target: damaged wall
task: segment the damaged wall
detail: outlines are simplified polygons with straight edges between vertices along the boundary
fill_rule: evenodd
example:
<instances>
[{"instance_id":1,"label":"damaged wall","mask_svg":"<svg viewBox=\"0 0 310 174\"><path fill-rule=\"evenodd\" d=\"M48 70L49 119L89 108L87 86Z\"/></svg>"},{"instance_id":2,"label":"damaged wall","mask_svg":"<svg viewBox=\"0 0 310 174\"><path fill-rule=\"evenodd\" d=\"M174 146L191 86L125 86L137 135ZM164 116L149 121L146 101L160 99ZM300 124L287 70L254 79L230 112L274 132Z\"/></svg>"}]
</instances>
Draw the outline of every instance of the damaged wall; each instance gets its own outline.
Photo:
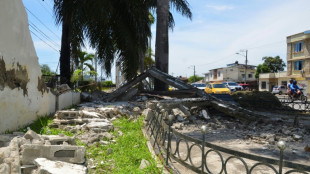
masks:
<instances>
[{"instance_id":1,"label":"damaged wall","mask_svg":"<svg viewBox=\"0 0 310 174\"><path fill-rule=\"evenodd\" d=\"M28 24L27 14L21 0L0 0L0 21L1 25L0 30L0 132L3 132L7 130L14 130L34 120L39 116L55 112L55 108L56 97L46 88L42 88L41 76L41 72L38 60L30 34Z\"/></svg>"}]
</instances>

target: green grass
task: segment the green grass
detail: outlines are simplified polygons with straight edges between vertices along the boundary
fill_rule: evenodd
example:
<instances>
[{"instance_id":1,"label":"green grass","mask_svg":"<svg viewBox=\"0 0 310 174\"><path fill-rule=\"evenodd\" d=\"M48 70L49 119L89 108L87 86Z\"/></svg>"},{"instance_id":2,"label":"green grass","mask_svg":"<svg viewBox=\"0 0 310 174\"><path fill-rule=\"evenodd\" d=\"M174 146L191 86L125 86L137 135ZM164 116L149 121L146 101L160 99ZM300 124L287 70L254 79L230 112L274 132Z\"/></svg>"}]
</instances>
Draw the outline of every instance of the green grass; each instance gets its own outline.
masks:
<instances>
[{"instance_id":1,"label":"green grass","mask_svg":"<svg viewBox=\"0 0 310 174\"><path fill-rule=\"evenodd\" d=\"M102 145L98 143L88 148L87 149L87 156L88 160L93 159L97 165L96 169L90 172L95 173L113 173L117 174L130 173L140 174L149 173L161 173L161 170L156 167L156 163L149 152L146 144L147 140L143 135L142 130L141 131L143 118L142 116L140 119L135 122L129 122L125 119L116 120L114 123L114 127L120 127L120 131L122 131L124 135L120 137L116 131L112 132L117 138L115 143L111 143L107 145ZM142 170L139 167L142 159L145 159L150 162L150 165L146 168ZM108 153L109 149L112 149L112 153Z\"/></svg>"},{"instance_id":2,"label":"green grass","mask_svg":"<svg viewBox=\"0 0 310 174\"><path fill-rule=\"evenodd\" d=\"M30 129L39 134L56 135L61 134L59 133L69 136L73 136L74 134L70 132L59 129L49 128L48 125L52 123L53 118L46 115L47 116L38 117L38 119L23 128L18 130L18 131L23 132L27 132L28 130L27 128L29 127Z\"/></svg>"}]
</instances>

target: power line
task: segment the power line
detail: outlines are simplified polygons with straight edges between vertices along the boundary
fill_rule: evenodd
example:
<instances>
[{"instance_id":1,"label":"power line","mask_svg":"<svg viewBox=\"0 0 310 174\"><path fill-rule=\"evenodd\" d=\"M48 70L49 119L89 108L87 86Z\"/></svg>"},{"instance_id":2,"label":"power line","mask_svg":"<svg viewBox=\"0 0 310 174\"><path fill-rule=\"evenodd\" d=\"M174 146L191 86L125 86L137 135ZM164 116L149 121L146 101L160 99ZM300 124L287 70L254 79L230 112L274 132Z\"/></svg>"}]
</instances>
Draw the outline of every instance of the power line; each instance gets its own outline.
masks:
<instances>
[{"instance_id":1,"label":"power line","mask_svg":"<svg viewBox=\"0 0 310 174\"><path fill-rule=\"evenodd\" d=\"M42 38L37 35L32 31L29 29L31 33L41 40L42 41L47 45L58 53L60 52L55 48L53 47L42 39Z\"/></svg>"},{"instance_id":2,"label":"power line","mask_svg":"<svg viewBox=\"0 0 310 174\"><path fill-rule=\"evenodd\" d=\"M42 4L42 0L39 0L39 2L37 1L45 10L45 11L51 15L53 18L53 14Z\"/></svg>"},{"instance_id":3,"label":"power line","mask_svg":"<svg viewBox=\"0 0 310 174\"><path fill-rule=\"evenodd\" d=\"M29 22L30 27L31 27L39 33L55 46L60 48L61 46L54 41L41 30L34 24L30 21Z\"/></svg>"},{"instance_id":4,"label":"power line","mask_svg":"<svg viewBox=\"0 0 310 174\"><path fill-rule=\"evenodd\" d=\"M59 39L62 39L56 34L48 27L36 16L26 7L24 8L32 15L44 26L52 33Z\"/></svg>"}]
</instances>

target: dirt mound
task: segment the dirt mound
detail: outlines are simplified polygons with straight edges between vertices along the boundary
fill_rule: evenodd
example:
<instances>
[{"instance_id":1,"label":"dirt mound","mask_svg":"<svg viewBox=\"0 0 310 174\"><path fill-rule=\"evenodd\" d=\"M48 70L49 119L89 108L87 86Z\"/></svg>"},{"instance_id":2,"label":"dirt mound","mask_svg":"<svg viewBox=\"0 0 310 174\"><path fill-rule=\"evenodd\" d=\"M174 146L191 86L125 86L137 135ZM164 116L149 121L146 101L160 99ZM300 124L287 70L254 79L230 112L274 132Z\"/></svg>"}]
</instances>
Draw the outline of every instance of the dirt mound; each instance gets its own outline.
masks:
<instances>
[{"instance_id":1,"label":"dirt mound","mask_svg":"<svg viewBox=\"0 0 310 174\"><path fill-rule=\"evenodd\" d=\"M261 92L257 91L253 92L249 91L239 91L241 92L236 92L231 95L234 100L238 103L239 103L241 107L243 107L256 110L280 110L284 108L278 98L269 92Z\"/></svg>"}]
</instances>

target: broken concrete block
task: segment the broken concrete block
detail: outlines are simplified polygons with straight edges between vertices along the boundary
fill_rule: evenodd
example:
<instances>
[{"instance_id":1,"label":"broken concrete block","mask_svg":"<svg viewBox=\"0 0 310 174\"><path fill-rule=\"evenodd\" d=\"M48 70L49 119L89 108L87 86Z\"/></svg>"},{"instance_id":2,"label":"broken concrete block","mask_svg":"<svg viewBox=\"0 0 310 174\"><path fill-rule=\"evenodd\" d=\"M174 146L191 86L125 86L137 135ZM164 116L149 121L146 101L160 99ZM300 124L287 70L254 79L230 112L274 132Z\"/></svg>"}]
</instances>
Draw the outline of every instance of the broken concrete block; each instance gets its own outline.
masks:
<instances>
[{"instance_id":1,"label":"broken concrete block","mask_svg":"<svg viewBox=\"0 0 310 174\"><path fill-rule=\"evenodd\" d=\"M72 163L76 163L80 164L85 162L85 157L84 159L85 153L85 147L79 146L69 146L49 145L42 145L26 144L22 146L21 147L21 161L22 165L33 164L34 164L34 160L37 158L46 158L52 160L56 160L68 162Z\"/></svg>"},{"instance_id":2,"label":"broken concrete block","mask_svg":"<svg viewBox=\"0 0 310 174\"><path fill-rule=\"evenodd\" d=\"M31 144L44 145L45 141L40 139L33 139L31 142Z\"/></svg>"},{"instance_id":3,"label":"broken concrete block","mask_svg":"<svg viewBox=\"0 0 310 174\"><path fill-rule=\"evenodd\" d=\"M113 129L113 124L110 122L91 122L87 124L86 127L91 130L91 129L98 128L102 130L103 131L111 131L109 130Z\"/></svg>"},{"instance_id":4,"label":"broken concrete block","mask_svg":"<svg viewBox=\"0 0 310 174\"><path fill-rule=\"evenodd\" d=\"M60 92L61 93L71 89L67 84L62 84L57 87L58 92Z\"/></svg>"},{"instance_id":5,"label":"broken concrete block","mask_svg":"<svg viewBox=\"0 0 310 174\"><path fill-rule=\"evenodd\" d=\"M141 111L139 107L135 107L133 110L133 112L137 114Z\"/></svg>"},{"instance_id":6,"label":"broken concrete block","mask_svg":"<svg viewBox=\"0 0 310 174\"><path fill-rule=\"evenodd\" d=\"M71 145L75 145L75 138L70 137L66 136L50 135L42 135L42 138L44 138L44 140L49 141L51 145L60 145L64 143L62 142L66 142Z\"/></svg>"},{"instance_id":7,"label":"broken concrete block","mask_svg":"<svg viewBox=\"0 0 310 174\"><path fill-rule=\"evenodd\" d=\"M177 121L181 122L185 120L184 119L182 116L179 115L176 117Z\"/></svg>"},{"instance_id":8,"label":"broken concrete block","mask_svg":"<svg viewBox=\"0 0 310 174\"><path fill-rule=\"evenodd\" d=\"M10 166L8 164L4 163L2 164L0 164L0 173L3 174L10 174L11 173L10 170Z\"/></svg>"},{"instance_id":9,"label":"broken concrete block","mask_svg":"<svg viewBox=\"0 0 310 174\"><path fill-rule=\"evenodd\" d=\"M187 117L191 115L191 113L190 113L188 108L186 106L182 105L180 105L179 109L180 107L180 109Z\"/></svg>"},{"instance_id":10,"label":"broken concrete block","mask_svg":"<svg viewBox=\"0 0 310 174\"><path fill-rule=\"evenodd\" d=\"M55 114L55 118L58 119L73 119L81 117L82 113L83 115L82 111L59 111Z\"/></svg>"},{"instance_id":11,"label":"broken concrete block","mask_svg":"<svg viewBox=\"0 0 310 174\"><path fill-rule=\"evenodd\" d=\"M104 117L102 115L96 112L91 112L83 110L82 113L82 117L93 118L97 118Z\"/></svg>"},{"instance_id":12,"label":"broken concrete block","mask_svg":"<svg viewBox=\"0 0 310 174\"><path fill-rule=\"evenodd\" d=\"M37 139L38 140L42 138L38 135L38 134L31 130L29 130L25 133L24 138L27 139L31 139L29 140Z\"/></svg>"},{"instance_id":13,"label":"broken concrete block","mask_svg":"<svg viewBox=\"0 0 310 174\"><path fill-rule=\"evenodd\" d=\"M150 164L150 162L144 159L143 158L140 164L139 169L143 169L149 166Z\"/></svg>"},{"instance_id":14,"label":"broken concrete block","mask_svg":"<svg viewBox=\"0 0 310 174\"><path fill-rule=\"evenodd\" d=\"M210 117L207 111L206 110L202 110L200 114L204 119L209 120L210 118Z\"/></svg>"},{"instance_id":15,"label":"broken concrete block","mask_svg":"<svg viewBox=\"0 0 310 174\"><path fill-rule=\"evenodd\" d=\"M173 110L172 108L172 113L176 118L179 114L179 116L186 117L186 116L179 108L175 108Z\"/></svg>"},{"instance_id":16,"label":"broken concrete block","mask_svg":"<svg viewBox=\"0 0 310 174\"><path fill-rule=\"evenodd\" d=\"M152 117L154 117L154 115L153 111L149 108L145 109L142 113L142 115L146 116L145 117L145 121L147 121L151 120Z\"/></svg>"},{"instance_id":17,"label":"broken concrete block","mask_svg":"<svg viewBox=\"0 0 310 174\"><path fill-rule=\"evenodd\" d=\"M82 165L72 164L66 162L58 161L52 161L45 158L38 158L34 160L35 165L37 165L38 169L37 169L32 173L35 174L67 174L71 173L78 174L85 174L87 173L87 169L86 167Z\"/></svg>"},{"instance_id":18,"label":"broken concrete block","mask_svg":"<svg viewBox=\"0 0 310 174\"><path fill-rule=\"evenodd\" d=\"M4 135L0 135L0 143L1 141L4 142L10 141L11 138L8 136Z\"/></svg>"}]
</instances>

